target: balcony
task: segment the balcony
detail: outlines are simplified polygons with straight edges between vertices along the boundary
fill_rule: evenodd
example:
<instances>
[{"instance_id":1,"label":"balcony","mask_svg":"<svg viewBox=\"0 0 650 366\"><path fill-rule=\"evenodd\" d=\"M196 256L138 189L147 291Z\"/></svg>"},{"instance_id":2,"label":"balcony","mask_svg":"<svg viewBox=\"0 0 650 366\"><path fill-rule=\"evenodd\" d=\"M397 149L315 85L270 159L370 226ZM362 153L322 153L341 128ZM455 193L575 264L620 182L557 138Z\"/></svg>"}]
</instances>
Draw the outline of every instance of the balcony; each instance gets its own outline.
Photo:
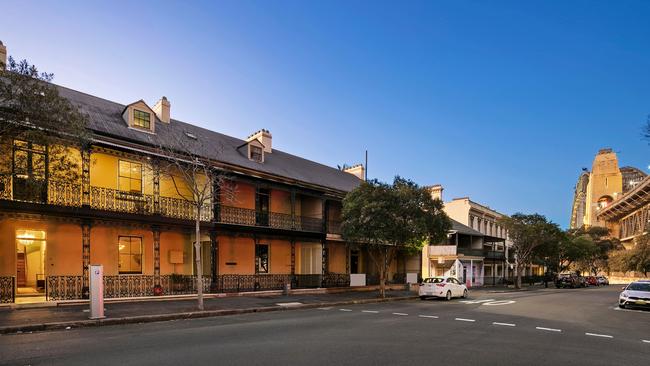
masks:
<instances>
[{"instance_id":1,"label":"balcony","mask_svg":"<svg viewBox=\"0 0 650 366\"><path fill-rule=\"evenodd\" d=\"M433 245L428 247L428 254L430 257L447 256L454 256L458 255L463 256L482 257L486 259L500 260L504 260L505 256L503 251L496 251L484 249L475 249L460 247L453 245Z\"/></svg>"},{"instance_id":2,"label":"balcony","mask_svg":"<svg viewBox=\"0 0 650 366\"><path fill-rule=\"evenodd\" d=\"M457 255L457 246L453 245L430 245L428 248L428 255L431 256L453 256Z\"/></svg>"},{"instance_id":3,"label":"balcony","mask_svg":"<svg viewBox=\"0 0 650 366\"><path fill-rule=\"evenodd\" d=\"M185 220L194 220L196 214L194 205L190 202L182 199L158 196L159 206L156 210L154 195L122 191L108 188L91 186L89 194L89 208L97 210L110 211L152 216L153 215ZM11 175L0 175L0 200L6 200L71 207L82 207L83 197L81 184L53 181L43 181L37 188L29 191L34 194L26 194L27 190L21 189ZM215 221L219 223L297 231L312 232L323 232L323 220L319 218L303 216L293 216L289 214L270 212L259 212L255 210L228 206L219 206L219 216ZM214 214L212 205L206 205L201 211L200 215L201 221L206 222L214 221ZM22 192L18 198L18 191Z\"/></svg>"}]
</instances>

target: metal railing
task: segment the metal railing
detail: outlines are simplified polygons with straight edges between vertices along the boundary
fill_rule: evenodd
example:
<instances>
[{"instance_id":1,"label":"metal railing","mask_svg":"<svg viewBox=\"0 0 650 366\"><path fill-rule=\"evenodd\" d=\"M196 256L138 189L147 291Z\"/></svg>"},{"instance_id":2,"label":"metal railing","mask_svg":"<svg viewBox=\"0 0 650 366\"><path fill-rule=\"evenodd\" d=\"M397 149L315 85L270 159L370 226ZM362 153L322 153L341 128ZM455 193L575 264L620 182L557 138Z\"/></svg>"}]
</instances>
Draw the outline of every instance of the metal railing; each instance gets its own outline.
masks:
<instances>
[{"instance_id":1,"label":"metal railing","mask_svg":"<svg viewBox=\"0 0 650 366\"><path fill-rule=\"evenodd\" d=\"M219 212L218 222L223 223L249 226L268 227L277 229L292 230L315 232L323 232L323 220L319 218L315 218L302 216L297 216L293 217L289 214L272 212L263 212L252 209L220 205Z\"/></svg>"},{"instance_id":2,"label":"metal railing","mask_svg":"<svg viewBox=\"0 0 650 366\"><path fill-rule=\"evenodd\" d=\"M189 220L194 220L196 216L196 207L192 202L182 199L160 196L160 214L164 216ZM205 222L212 221L213 215L212 206L208 204L203 206L200 213L200 220Z\"/></svg>"},{"instance_id":3,"label":"metal railing","mask_svg":"<svg viewBox=\"0 0 650 366\"><path fill-rule=\"evenodd\" d=\"M269 290L282 290L288 283L294 288L339 287L347 287L350 283L350 275L330 273L325 275L261 274L253 275L218 275L214 284L209 276L202 276L204 293L220 292L247 292ZM104 298L125 298L155 296L156 279L154 275L106 275L104 279ZM71 275L69 276L46 276L46 299L50 301L83 299L83 276ZM162 295L196 294L197 285L197 275L159 275L159 283ZM2 302L13 302L14 295L13 291L15 278L11 277L0 277L0 296L6 293L7 300Z\"/></svg>"},{"instance_id":4,"label":"metal railing","mask_svg":"<svg viewBox=\"0 0 650 366\"><path fill-rule=\"evenodd\" d=\"M15 277L11 276L0 276L0 303L11 303L15 302Z\"/></svg>"}]
</instances>

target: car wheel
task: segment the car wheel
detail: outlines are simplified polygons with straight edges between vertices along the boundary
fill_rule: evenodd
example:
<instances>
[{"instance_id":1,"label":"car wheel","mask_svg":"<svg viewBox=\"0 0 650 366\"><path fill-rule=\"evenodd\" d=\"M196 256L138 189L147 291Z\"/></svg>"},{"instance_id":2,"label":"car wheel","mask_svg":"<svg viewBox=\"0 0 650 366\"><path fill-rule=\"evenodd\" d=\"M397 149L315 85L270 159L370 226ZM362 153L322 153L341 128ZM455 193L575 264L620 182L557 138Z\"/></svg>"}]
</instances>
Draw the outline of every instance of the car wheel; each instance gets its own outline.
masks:
<instances>
[{"instance_id":1,"label":"car wheel","mask_svg":"<svg viewBox=\"0 0 650 366\"><path fill-rule=\"evenodd\" d=\"M426 298L426 296L420 296L420 300L425 300Z\"/></svg>"},{"instance_id":2,"label":"car wheel","mask_svg":"<svg viewBox=\"0 0 650 366\"><path fill-rule=\"evenodd\" d=\"M623 304L619 304L619 306L618 304L619 308L624 309L627 307Z\"/></svg>"},{"instance_id":3,"label":"car wheel","mask_svg":"<svg viewBox=\"0 0 650 366\"><path fill-rule=\"evenodd\" d=\"M451 291L448 291L446 294L445 300L448 301L450 301L452 297Z\"/></svg>"},{"instance_id":4,"label":"car wheel","mask_svg":"<svg viewBox=\"0 0 650 366\"><path fill-rule=\"evenodd\" d=\"M462 298L467 298L468 296L468 292L466 288L463 293Z\"/></svg>"}]
</instances>

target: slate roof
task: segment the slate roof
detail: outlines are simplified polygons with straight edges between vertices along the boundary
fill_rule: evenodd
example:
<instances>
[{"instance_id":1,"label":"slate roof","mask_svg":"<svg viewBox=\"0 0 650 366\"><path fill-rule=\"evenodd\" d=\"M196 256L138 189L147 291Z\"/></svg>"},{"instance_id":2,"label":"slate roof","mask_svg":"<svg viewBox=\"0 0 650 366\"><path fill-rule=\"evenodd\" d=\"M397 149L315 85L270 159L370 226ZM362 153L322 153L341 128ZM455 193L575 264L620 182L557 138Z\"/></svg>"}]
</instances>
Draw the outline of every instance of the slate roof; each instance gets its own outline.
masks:
<instances>
[{"instance_id":1,"label":"slate roof","mask_svg":"<svg viewBox=\"0 0 650 366\"><path fill-rule=\"evenodd\" d=\"M450 218L450 219L452 223L452 230L456 231L461 234L476 236L484 236L484 234L461 223L455 220Z\"/></svg>"},{"instance_id":2,"label":"slate roof","mask_svg":"<svg viewBox=\"0 0 650 366\"><path fill-rule=\"evenodd\" d=\"M194 134L200 143L192 144L198 147L196 153L207 158L273 175L344 192L350 191L360 184L361 180L353 175L328 166L274 149L271 154L265 153L264 163L260 163L249 160L246 149L240 148L246 141L209 130L174 119L168 124L156 121L155 134L139 131L128 126L121 116L125 105L97 97L57 85L60 95L78 105L81 111L89 115L89 128L97 134L155 146L165 146L181 138L187 138L186 133Z\"/></svg>"}]
</instances>

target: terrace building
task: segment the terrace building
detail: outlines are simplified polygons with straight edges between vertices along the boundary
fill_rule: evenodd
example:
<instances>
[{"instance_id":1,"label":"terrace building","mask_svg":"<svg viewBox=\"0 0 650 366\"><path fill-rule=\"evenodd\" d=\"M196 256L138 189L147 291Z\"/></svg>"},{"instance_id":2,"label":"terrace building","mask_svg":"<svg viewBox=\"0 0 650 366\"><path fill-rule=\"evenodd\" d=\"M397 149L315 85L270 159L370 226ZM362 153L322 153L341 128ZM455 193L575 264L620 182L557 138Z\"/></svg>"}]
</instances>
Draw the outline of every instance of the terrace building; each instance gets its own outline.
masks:
<instances>
[{"instance_id":1,"label":"terrace building","mask_svg":"<svg viewBox=\"0 0 650 366\"><path fill-rule=\"evenodd\" d=\"M87 149L66 151L78 163L78 180L53 180L49 175L55 160L49 153L49 147L17 139L5 139L0 151L0 302L22 301L24 296L41 301L76 299L87 297L89 264L104 265L105 297L111 298L194 293L199 270L194 265L194 243L200 242L205 292L248 291L283 288L286 283L296 287L350 286L350 273L366 273L372 278L372 270L362 245L349 245L340 238L341 199L363 181L364 168L361 164L343 171L274 149L272 132L260 130L243 140L198 127L172 118L170 102L164 96L152 107L142 100L124 105L57 85L59 93L89 116L92 144ZM195 212L193 202L187 200L187 187L175 180L173 172L161 172L161 149L175 149L169 141L185 141L198 146L196 152L226 174L226 184L233 194L218 194L223 187L214 182L214 200L199 213L202 237L194 235ZM406 276L397 275L399 259L391 269L389 278L398 279ZM25 188L35 185L41 188L34 191Z\"/></svg>"}]
</instances>

